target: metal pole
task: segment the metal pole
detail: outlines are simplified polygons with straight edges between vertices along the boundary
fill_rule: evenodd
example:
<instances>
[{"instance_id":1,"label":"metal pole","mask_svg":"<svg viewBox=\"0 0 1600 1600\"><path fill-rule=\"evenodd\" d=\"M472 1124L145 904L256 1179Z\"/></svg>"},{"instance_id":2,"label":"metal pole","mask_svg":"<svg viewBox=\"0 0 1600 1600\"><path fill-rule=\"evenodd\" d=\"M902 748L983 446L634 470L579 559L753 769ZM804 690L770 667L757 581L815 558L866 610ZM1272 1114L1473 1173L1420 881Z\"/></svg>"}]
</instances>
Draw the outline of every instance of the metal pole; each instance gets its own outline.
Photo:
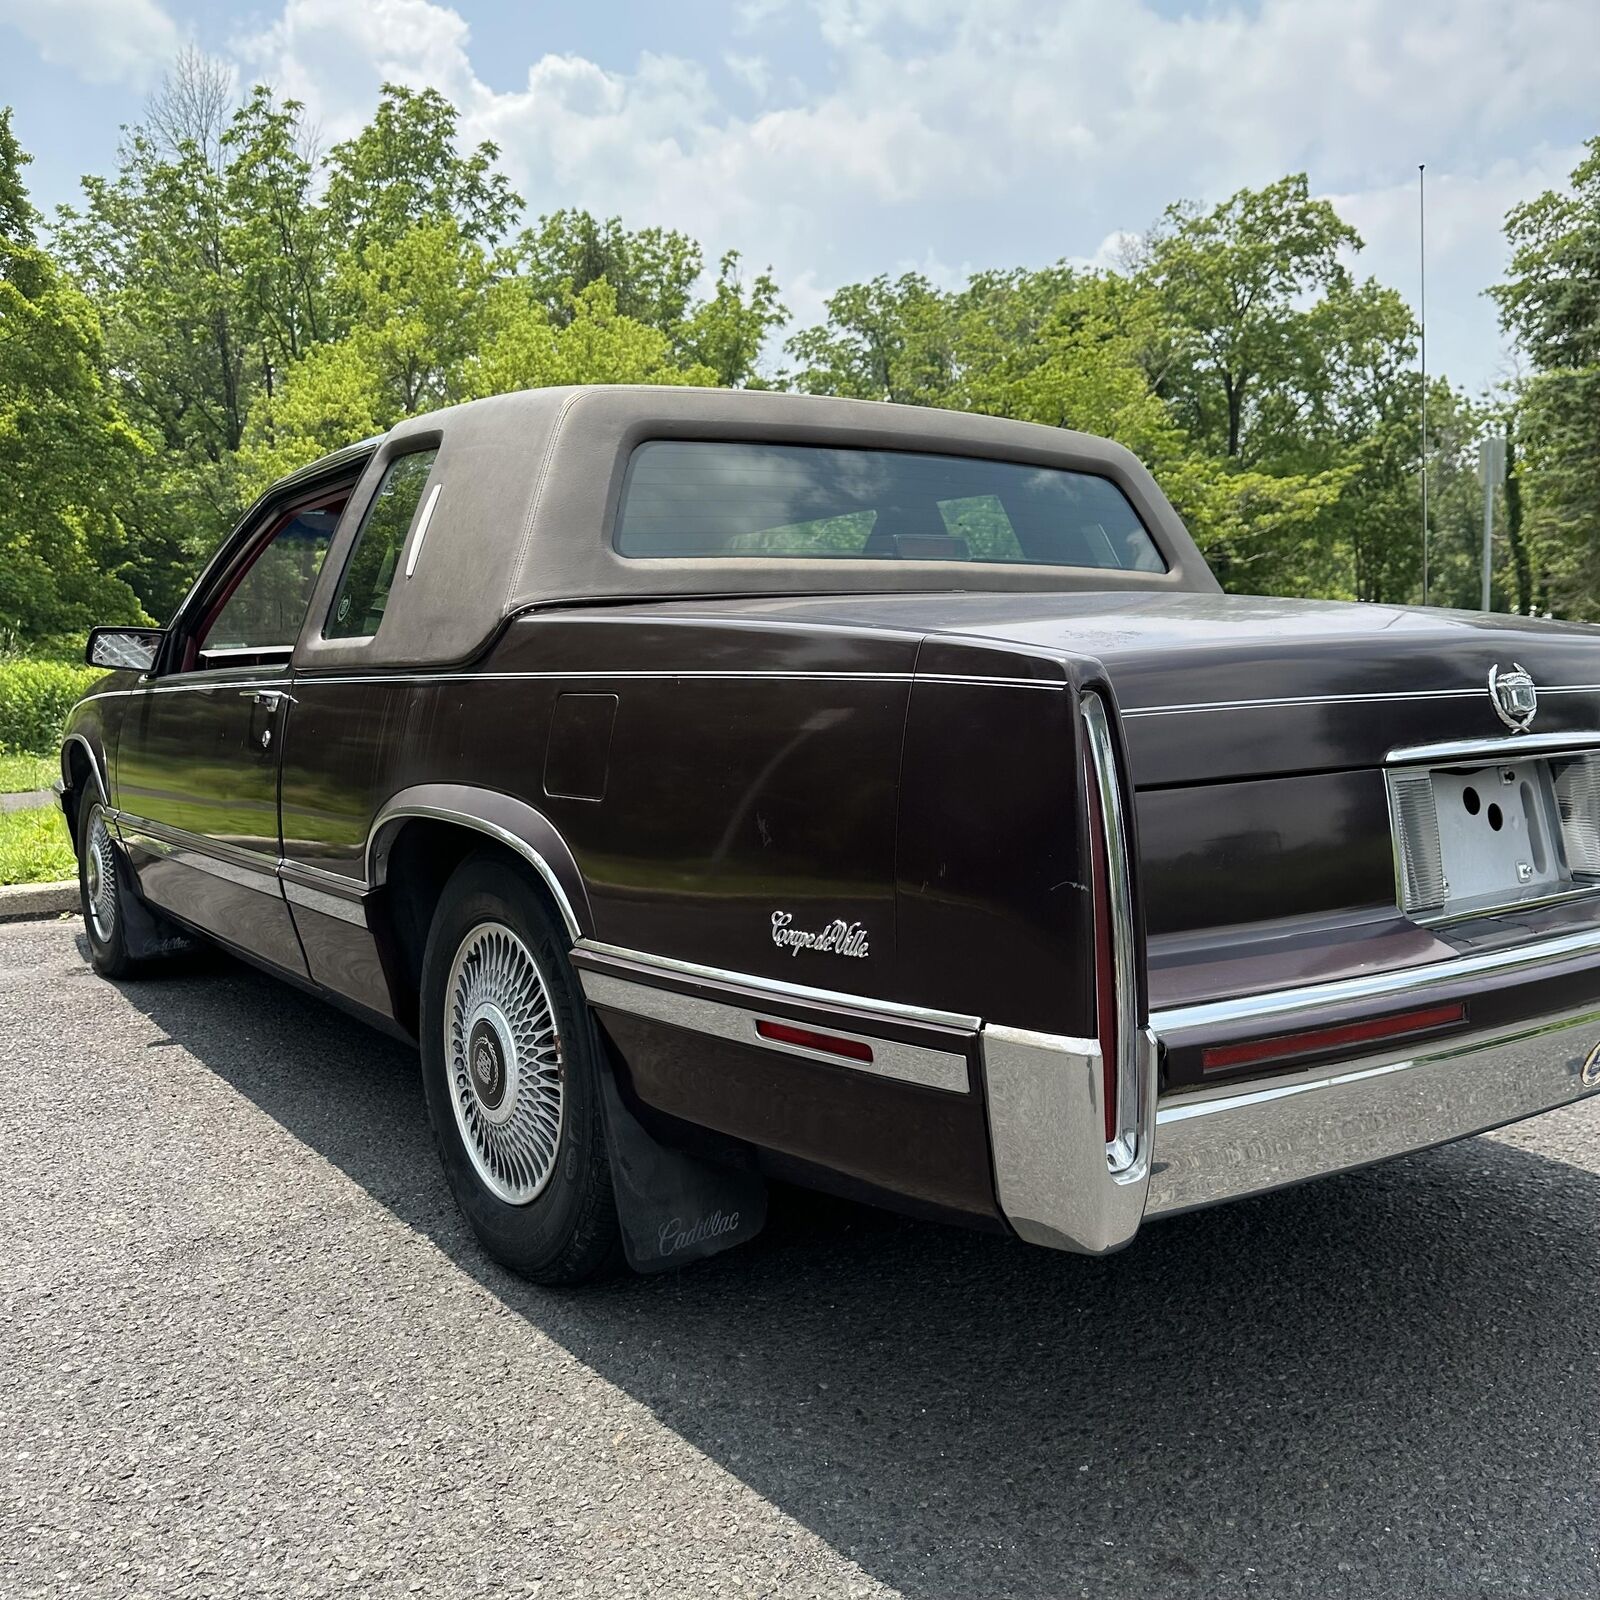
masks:
<instances>
[{"instance_id":1,"label":"metal pole","mask_svg":"<svg viewBox=\"0 0 1600 1600\"><path fill-rule=\"evenodd\" d=\"M1498 440L1492 437L1484 441L1480 449L1483 485L1483 536L1481 570L1481 611L1488 612L1491 608L1491 576L1494 498L1496 474L1495 470Z\"/></svg>"},{"instance_id":2,"label":"metal pole","mask_svg":"<svg viewBox=\"0 0 1600 1600\"><path fill-rule=\"evenodd\" d=\"M1422 568L1422 603L1426 606L1429 602L1430 585L1429 560L1427 392L1426 338L1425 217L1425 164L1419 164L1419 339L1421 378L1421 500Z\"/></svg>"},{"instance_id":3,"label":"metal pole","mask_svg":"<svg viewBox=\"0 0 1600 1600\"><path fill-rule=\"evenodd\" d=\"M1492 550L1495 496L1496 491L1506 480L1506 440L1504 436L1491 434L1480 442L1479 460L1483 486L1483 541L1481 567L1481 609L1486 612L1491 609Z\"/></svg>"}]
</instances>

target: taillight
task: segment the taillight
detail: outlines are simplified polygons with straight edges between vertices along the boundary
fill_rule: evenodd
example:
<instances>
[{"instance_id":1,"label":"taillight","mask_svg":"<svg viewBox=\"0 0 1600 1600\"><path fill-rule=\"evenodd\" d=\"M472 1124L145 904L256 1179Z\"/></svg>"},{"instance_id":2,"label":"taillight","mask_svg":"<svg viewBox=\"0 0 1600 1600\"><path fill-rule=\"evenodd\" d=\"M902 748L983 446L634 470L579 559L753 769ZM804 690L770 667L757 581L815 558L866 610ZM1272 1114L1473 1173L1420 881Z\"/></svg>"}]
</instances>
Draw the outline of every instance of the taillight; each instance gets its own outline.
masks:
<instances>
[{"instance_id":1,"label":"taillight","mask_svg":"<svg viewBox=\"0 0 1600 1600\"><path fill-rule=\"evenodd\" d=\"M1090 690L1083 695L1081 705L1086 747L1085 775L1094 953L1096 1032L1102 1060L1105 1140L1108 1166L1115 1175L1135 1170L1143 1154L1140 1143L1151 1086L1144 1081L1129 841L1109 714L1102 696Z\"/></svg>"}]
</instances>

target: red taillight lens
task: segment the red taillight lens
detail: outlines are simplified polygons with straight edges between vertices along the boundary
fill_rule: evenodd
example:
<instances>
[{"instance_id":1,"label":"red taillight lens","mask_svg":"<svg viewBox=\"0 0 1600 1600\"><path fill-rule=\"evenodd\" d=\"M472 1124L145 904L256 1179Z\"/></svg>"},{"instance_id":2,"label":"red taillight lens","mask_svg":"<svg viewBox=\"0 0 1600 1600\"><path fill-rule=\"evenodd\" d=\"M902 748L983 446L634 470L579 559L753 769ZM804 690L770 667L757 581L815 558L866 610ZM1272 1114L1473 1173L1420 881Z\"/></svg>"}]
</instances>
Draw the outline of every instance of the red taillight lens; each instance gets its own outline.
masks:
<instances>
[{"instance_id":1,"label":"red taillight lens","mask_svg":"<svg viewBox=\"0 0 1600 1600\"><path fill-rule=\"evenodd\" d=\"M1089 835L1091 891L1095 961L1095 1008L1097 1036L1102 1058L1105 1139L1108 1146L1117 1139L1119 1128L1118 1086L1119 1070L1119 1042L1117 1024L1117 1002L1109 864L1106 855L1106 825L1093 773L1085 769L1086 812Z\"/></svg>"},{"instance_id":2,"label":"red taillight lens","mask_svg":"<svg viewBox=\"0 0 1600 1600\"><path fill-rule=\"evenodd\" d=\"M1238 1043L1205 1048L1202 1052L1202 1071L1214 1071L1269 1062L1278 1062L1337 1049L1395 1039L1431 1031L1465 1022L1467 1015L1466 1004L1458 1002L1429 1007L1392 1015Z\"/></svg>"},{"instance_id":3,"label":"red taillight lens","mask_svg":"<svg viewBox=\"0 0 1600 1600\"><path fill-rule=\"evenodd\" d=\"M864 1063L871 1063L873 1059L872 1048L864 1042L823 1033L793 1024L758 1018L755 1029L761 1038L774 1042L817 1051Z\"/></svg>"}]
</instances>

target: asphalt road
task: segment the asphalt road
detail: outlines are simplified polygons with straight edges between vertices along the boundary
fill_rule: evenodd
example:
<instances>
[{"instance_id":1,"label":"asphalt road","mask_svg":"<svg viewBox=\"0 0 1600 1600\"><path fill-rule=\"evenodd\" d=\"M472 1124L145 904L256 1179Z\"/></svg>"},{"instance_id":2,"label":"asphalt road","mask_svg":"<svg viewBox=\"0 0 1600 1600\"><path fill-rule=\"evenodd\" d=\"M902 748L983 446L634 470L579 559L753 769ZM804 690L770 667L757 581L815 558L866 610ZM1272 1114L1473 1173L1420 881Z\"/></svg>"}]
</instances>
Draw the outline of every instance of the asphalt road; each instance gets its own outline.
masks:
<instances>
[{"instance_id":1,"label":"asphalt road","mask_svg":"<svg viewBox=\"0 0 1600 1600\"><path fill-rule=\"evenodd\" d=\"M1126 1254L1097 1263L797 1198L782 1202L767 1238L684 1274L565 1295L535 1290L487 1263L459 1222L436 1166L412 1057L335 1012L221 958L158 980L114 986L89 974L74 923L0 926L0 1595L400 1595L1411 1596L1600 1596L1600 1111L1587 1107L1360 1175L1154 1227Z\"/></svg>"}]
</instances>

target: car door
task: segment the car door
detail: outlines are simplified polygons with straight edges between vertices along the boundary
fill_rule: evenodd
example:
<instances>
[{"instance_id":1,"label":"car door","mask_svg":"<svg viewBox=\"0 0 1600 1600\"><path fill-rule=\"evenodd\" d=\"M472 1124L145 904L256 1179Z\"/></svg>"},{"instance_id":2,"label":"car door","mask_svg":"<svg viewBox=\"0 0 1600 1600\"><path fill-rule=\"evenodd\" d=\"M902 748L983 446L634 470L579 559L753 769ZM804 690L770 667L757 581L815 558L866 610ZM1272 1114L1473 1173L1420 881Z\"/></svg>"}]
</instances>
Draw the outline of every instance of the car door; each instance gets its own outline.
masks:
<instances>
[{"instance_id":1,"label":"car door","mask_svg":"<svg viewBox=\"0 0 1600 1600\"><path fill-rule=\"evenodd\" d=\"M267 510L228 547L184 605L156 673L143 683L126 708L117 747L115 781L118 824L147 899L247 954L304 977L307 967L279 878L278 767L292 700L290 653L350 485L343 483Z\"/></svg>"}]
</instances>

